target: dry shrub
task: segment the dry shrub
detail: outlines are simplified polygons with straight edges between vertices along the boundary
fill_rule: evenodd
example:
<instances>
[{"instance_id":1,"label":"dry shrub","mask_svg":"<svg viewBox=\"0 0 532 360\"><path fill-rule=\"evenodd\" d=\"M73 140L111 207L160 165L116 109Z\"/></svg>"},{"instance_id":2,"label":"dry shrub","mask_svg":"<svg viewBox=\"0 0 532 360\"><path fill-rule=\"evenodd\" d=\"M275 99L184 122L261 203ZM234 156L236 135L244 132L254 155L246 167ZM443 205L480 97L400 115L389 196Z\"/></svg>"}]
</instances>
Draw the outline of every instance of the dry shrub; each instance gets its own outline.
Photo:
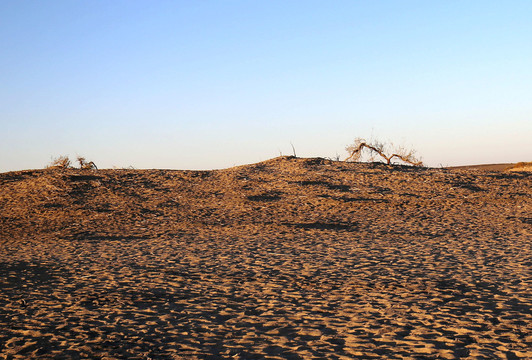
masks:
<instances>
[{"instance_id":1,"label":"dry shrub","mask_svg":"<svg viewBox=\"0 0 532 360\"><path fill-rule=\"evenodd\" d=\"M68 156L60 156L53 159L51 163L46 168L61 169L65 169L74 168ZM79 169L86 170L93 170L91 169L97 170L97 167L93 161L87 161L84 157L78 156L77 161L79 165Z\"/></svg>"},{"instance_id":2,"label":"dry shrub","mask_svg":"<svg viewBox=\"0 0 532 360\"><path fill-rule=\"evenodd\" d=\"M367 141L362 138L356 138L353 144L346 147L346 149L350 155L345 161L353 161L357 162L366 160L370 161L374 161L377 156L385 159L387 164L391 164L394 159L398 159L406 163L416 166L421 166L424 164L415 155L415 150L410 149L400 146L396 146L391 143L386 143L376 140Z\"/></svg>"},{"instance_id":3,"label":"dry shrub","mask_svg":"<svg viewBox=\"0 0 532 360\"><path fill-rule=\"evenodd\" d=\"M71 163L69 157L67 156L59 156L59 157L52 159L51 163L46 167L49 168L60 168L64 169L69 168L71 167Z\"/></svg>"},{"instance_id":4,"label":"dry shrub","mask_svg":"<svg viewBox=\"0 0 532 360\"><path fill-rule=\"evenodd\" d=\"M88 170L92 170L93 169L97 170L97 167L94 162L90 161L87 161L84 157L78 156L77 159L77 161L79 164L80 169Z\"/></svg>"}]
</instances>

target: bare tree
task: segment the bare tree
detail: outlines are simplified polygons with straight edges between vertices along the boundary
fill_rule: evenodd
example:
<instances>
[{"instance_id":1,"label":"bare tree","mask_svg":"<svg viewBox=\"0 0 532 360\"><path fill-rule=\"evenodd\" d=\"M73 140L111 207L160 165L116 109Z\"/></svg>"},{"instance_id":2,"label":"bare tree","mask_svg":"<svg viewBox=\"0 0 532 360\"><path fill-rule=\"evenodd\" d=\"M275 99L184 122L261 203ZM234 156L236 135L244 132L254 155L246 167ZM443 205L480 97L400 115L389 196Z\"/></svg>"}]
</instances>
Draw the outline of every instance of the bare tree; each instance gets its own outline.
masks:
<instances>
[{"instance_id":1,"label":"bare tree","mask_svg":"<svg viewBox=\"0 0 532 360\"><path fill-rule=\"evenodd\" d=\"M375 156L379 156L385 159L387 164L391 164L393 159L396 158L406 163L416 166L422 166L423 164L419 159L415 157L415 150L409 150L403 147L394 147L392 144L388 145L382 142L375 140L368 142L364 139L360 138L356 138L354 143L346 148L346 149L350 155L345 161L361 161L366 153L369 157L370 161L374 160ZM389 152L388 147L394 148Z\"/></svg>"}]
</instances>

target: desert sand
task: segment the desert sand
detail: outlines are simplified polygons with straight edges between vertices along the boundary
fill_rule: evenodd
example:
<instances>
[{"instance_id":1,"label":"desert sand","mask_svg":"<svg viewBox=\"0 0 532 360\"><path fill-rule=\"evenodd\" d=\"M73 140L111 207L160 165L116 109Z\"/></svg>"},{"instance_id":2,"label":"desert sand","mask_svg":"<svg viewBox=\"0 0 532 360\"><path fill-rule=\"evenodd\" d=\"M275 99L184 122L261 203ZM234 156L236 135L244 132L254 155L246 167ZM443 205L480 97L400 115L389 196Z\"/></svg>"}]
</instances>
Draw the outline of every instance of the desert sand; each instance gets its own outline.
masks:
<instances>
[{"instance_id":1,"label":"desert sand","mask_svg":"<svg viewBox=\"0 0 532 360\"><path fill-rule=\"evenodd\" d=\"M0 174L0 359L508 359L532 359L532 178L530 172L507 172L471 169L435 169L282 157L256 164L215 171L42 169Z\"/></svg>"}]
</instances>

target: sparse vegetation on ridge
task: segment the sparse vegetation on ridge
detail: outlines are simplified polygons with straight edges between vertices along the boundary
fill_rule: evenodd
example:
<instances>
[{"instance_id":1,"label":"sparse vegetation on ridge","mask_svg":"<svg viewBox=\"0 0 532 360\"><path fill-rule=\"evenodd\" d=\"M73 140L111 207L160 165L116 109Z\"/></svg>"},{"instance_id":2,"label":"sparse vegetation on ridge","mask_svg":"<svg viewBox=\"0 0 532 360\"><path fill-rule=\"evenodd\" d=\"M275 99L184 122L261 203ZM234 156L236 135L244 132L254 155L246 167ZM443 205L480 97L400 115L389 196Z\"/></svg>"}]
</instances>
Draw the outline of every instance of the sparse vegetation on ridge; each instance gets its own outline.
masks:
<instances>
[{"instance_id":1,"label":"sparse vegetation on ridge","mask_svg":"<svg viewBox=\"0 0 532 360\"><path fill-rule=\"evenodd\" d=\"M366 141L364 138L356 138L353 144L346 147L346 149L350 155L344 161L352 161L356 162L361 161L366 157L371 161L373 161L377 155L386 160L386 164L390 165L395 158L414 166L421 166L424 164L415 155L415 150L410 149L400 146L395 146L391 143L384 143L377 140Z\"/></svg>"},{"instance_id":2,"label":"sparse vegetation on ridge","mask_svg":"<svg viewBox=\"0 0 532 360\"><path fill-rule=\"evenodd\" d=\"M87 161L84 157L78 156L77 158L78 164L79 162L80 169L89 169L87 170L96 169L97 171L97 167L94 162L90 161Z\"/></svg>"},{"instance_id":3,"label":"sparse vegetation on ridge","mask_svg":"<svg viewBox=\"0 0 532 360\"><path fill-rule=\"evenodd\" d=\"M50 164L45 167L48 168L62 168L64 169L69 168L71 167L71 163L69 157L67 156L60 156L56 158L53 158Z\"/></svg>"},{"instance_id":4,"label":"sparse vegetation on ridge","mask_svg":"<svg viewBox=\"0 0 532 360\"><path fill-rule=\"evenodd\" d=\"M68 156L60 156L53 159L51 163L45 167L53 170L53 168L58 169L63 169L74 168ZM86 170L96 170L98 169L96 165L93 161L87 161L84 157L78 156L76 160L79 165L79 169Z\"/></svg>"}]
</instances>

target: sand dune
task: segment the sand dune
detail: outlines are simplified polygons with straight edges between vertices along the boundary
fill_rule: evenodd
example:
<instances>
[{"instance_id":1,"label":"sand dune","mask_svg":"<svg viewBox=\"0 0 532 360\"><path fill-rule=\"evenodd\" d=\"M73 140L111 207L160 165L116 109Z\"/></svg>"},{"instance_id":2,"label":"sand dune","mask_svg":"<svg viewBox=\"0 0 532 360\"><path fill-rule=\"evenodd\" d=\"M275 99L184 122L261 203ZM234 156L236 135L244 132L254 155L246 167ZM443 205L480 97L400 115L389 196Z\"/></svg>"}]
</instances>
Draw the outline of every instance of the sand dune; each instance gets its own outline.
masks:
<instances>
[{"instance_id":1,"label":"sand dune","mask_svg":"<svg viewBox=\"0 0 532 360\"><path fill-rule=\"evenodd\" d=\"M429 169L283 157L256 164L215 171L128 170L35 170L0 174L0 359L9 359L393 359L532 359L532 250L532 179L529 173L458 169Z\"/></svg>"}]
</instances>

